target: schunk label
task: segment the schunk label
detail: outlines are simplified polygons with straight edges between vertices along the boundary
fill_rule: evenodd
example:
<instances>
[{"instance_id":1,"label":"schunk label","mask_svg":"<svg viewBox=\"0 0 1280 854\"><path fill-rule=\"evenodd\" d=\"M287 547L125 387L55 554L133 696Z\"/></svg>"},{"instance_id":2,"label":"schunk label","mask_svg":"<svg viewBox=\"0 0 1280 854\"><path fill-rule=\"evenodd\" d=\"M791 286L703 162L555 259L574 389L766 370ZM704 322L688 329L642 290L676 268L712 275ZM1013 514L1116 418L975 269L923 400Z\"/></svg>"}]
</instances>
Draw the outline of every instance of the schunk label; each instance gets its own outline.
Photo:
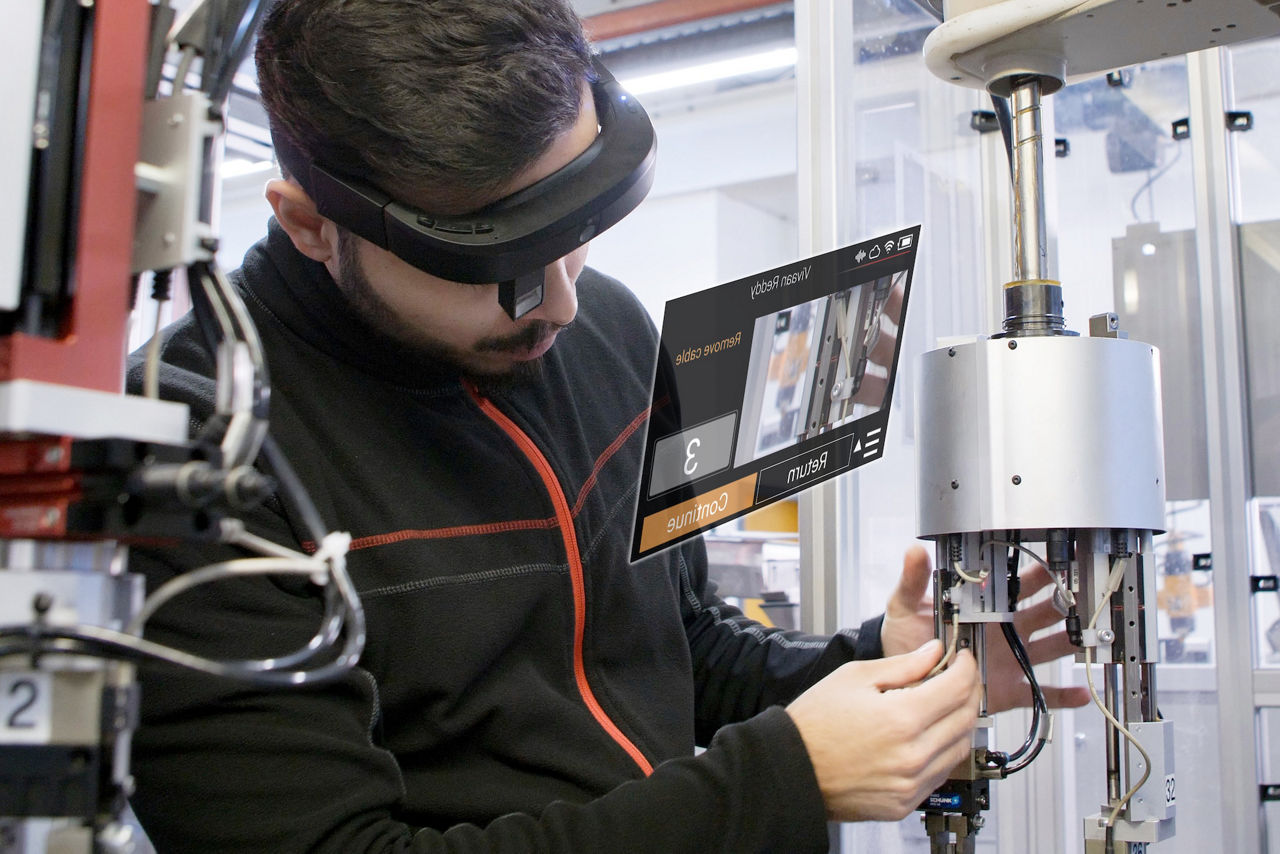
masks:
<instances>
[{"instance_id":1,"label":"schunk label","mask_svg":"<svg viewBox=\"0 0 1280 854\"><path fill-rule=\"evenodd\" d=\"M940 794L936 793L930 795L926 802L926 808L931 809L959 809L962 804L962 797L958 794Z\"/></svg>"}]
</instances>

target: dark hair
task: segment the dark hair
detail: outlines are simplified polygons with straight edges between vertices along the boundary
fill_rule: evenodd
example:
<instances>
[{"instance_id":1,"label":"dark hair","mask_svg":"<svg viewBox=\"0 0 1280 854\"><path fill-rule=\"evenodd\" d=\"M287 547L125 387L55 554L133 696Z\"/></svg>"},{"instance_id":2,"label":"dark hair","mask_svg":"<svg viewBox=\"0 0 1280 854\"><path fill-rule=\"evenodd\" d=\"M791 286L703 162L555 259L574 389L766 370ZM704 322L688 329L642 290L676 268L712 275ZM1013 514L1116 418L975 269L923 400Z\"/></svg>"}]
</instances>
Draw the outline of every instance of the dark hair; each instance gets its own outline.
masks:
<instances>
[{"instance_id":1,"label":"dark hair","mask_svg":"<svg viewBox=\"0 0 1280 854\"><path fill-rule=\"evenodd\" d=\"M591 79L590 50L580 22L566 0L279 0L267 15L257 40L256 59L261 94L274 134L285 133L302 154L333 169L369 179L391 193L408 188L442 200L492 194L536 160L578 118L582 81Z\"/></svg>"}]
</instances>

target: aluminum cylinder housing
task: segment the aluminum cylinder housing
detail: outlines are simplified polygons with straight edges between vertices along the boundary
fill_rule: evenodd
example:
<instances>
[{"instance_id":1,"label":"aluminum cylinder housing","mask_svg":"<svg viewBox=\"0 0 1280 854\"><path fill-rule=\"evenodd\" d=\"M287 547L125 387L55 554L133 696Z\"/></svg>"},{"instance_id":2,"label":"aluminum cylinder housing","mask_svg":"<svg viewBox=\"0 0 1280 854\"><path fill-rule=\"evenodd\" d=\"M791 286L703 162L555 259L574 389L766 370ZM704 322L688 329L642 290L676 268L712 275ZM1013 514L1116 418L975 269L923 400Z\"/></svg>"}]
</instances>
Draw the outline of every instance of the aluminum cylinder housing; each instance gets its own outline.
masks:
<instances>
[{"instance_id":1,"label":"aluminum cylinder housing","mask_svg":"<svg viewBox=\"0 0 1280 854\"><path fill-rule=\"evenodd\" d=\"M1158 351L1151 345L1122 338L1047 336L1041 337L974 340L931 351L921 357L917 415L919 536L927 538L953 533L1014 530L1030 533L1051 528L1126 528L1164 531L1165 489Z\"/></svg>"}]
</instances>

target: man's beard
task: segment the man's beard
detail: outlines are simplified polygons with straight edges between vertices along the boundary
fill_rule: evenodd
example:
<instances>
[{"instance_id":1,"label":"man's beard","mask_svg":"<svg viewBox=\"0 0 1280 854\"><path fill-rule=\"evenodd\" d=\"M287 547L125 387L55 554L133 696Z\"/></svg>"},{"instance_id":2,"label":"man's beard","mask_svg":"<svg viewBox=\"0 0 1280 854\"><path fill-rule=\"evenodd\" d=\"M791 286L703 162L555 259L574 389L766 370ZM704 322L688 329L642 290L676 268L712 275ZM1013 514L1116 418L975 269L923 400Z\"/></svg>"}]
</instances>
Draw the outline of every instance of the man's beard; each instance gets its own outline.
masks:
<instances>
[{"instance_id":1,"label":"man's beard","mask_svg":"<svg viewBox=\"0 0 1280 854\"><path fill-rule=\"evenodd\" d=\"M357 238L344 228L339 232L339 279L336 283L339 290L359 315L370 325L410 351L416 357L439 369L451 370L470 379L482 390L497 391L541 378L545 355L533 360L515 361L508 370L496 373L479 372L457 349L427 336L418 328L407 322L375 291L360 264ZM479 353L498 353L526 351L566 326L540 320L531 322L509 336L480 339L473 347Z\"/></svg>"}]
</instances>

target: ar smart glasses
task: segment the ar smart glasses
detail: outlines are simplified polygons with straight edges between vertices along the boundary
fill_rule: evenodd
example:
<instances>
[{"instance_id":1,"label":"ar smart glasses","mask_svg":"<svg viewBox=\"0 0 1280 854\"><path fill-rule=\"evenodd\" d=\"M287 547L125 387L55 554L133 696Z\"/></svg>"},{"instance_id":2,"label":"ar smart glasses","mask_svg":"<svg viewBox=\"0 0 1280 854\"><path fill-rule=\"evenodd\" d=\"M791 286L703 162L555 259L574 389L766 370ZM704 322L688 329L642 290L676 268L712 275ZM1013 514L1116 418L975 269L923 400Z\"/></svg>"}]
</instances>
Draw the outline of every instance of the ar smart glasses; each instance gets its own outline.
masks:
<instances>
[{"instance_id":1,"label":"ar smart glasses","mask_svg":"<svg viewBox=\"0 0 1280 854\"><path fill-rule=\"evenodd\" d=\"M469 284L499 283L499 303L513 320L536 308L543 300L544 268L612 226L639 204L652 186L656 136L647 114L596 58L593 62L597 78L592 86L600 133L584 152L553 174L476 212L461 216L436 216L397 201L376 186L332 170L326 165L308 161L283 134L272 134L280 162L310 195L319 213L419 269L446 280Z\"/></svg>"}]
</instances>

